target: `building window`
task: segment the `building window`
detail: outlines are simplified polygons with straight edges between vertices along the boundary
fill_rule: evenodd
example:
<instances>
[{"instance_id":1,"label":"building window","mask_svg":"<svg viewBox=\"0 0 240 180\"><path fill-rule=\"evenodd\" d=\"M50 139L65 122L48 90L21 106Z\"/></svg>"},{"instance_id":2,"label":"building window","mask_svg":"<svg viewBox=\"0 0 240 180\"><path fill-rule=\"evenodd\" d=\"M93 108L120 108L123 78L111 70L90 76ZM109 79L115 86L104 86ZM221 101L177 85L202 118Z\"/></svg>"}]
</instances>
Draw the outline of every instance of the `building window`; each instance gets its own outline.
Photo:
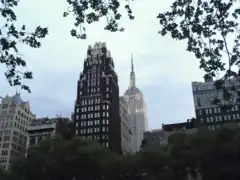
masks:
<instances>
[{"instance_id":1,"label":"building window","mask_svg":"<svg viewBox=\"0 0 240 180\"><path fill-rule=\"evenodd\" d=\"M231 116L229 114L228 116L228 120L231 120Z\"/></svg>"},{"instance_id":2,"label":"building window","mask_svg":"<svg viewBox=\"0 0 240 180\"><path fill-rule=\"evenodd\" d=\"M219 116L219 120L222 121L222 116Z\"/></svg>"},{"instance_id":3,"label":"building window","mask_svg":"<svg viewBox=\"0 0 240 180\"><path fill-rule=\"evenodd\" d=\"M208 109L205 109L206 114L208 114Z\"/></svg>"},{"instance_id":4,"label":"building window","mask_svg":"<svg viewBox=\"0 0 240 180\"><path fill-rule=\"evenodd\" d=\"M208 116L206 119L207 123L209 123L210 122Z\"/></svg>"},{"instance_id":5,"label":"building window","mask_svg":"<svg viewBox=\"0 0 240 180\"><path fill-rule=\"evenodd\" d=\"M212 114L212 109L209 109L209 113Z\"/></svg>"},{"instance_id":6,"label":"building window","mask_svg":"<svg viewBox=\"0 0 240 180\"><path fill-rule=\"evenodd\" d=\"M225 114L224 119L225 120L227 120L227 116Z\"/></svg>"}]
</instances>

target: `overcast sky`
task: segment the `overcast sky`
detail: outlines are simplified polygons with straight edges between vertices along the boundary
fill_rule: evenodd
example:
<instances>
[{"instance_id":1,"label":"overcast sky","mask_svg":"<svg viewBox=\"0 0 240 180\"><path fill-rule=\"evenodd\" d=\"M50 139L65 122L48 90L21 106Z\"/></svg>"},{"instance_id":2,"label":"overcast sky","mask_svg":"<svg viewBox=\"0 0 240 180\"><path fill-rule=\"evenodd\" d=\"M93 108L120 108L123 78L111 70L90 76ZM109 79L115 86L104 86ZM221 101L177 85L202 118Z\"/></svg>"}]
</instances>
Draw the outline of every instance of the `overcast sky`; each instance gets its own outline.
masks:
<instances>
[{"instance_id":1,"label":"overcast sky","mask_svg":"<svg viewBox=\"0 0 240 180\"><path fill-rule=\"evenodd\" d=\"M197 61L193 55L186 51L186 43L174 41L169 37L161 37L158 33L160 26L156 17L158 13L167 10L174 0L163 1L155 0L135 0L132 5L133 11L136 17L134 21L130 21L124 18L121 23L127 30L122 33L111 33L103 30L105 20L98 23L94 24L87 28L87 32L88 36L87 40L78 40L71 37L69 32L73 25L73 20L70 18L63 18L62 13L67 7L66 0L21 0L17 13L19 20L19 24L25 23L28 29L35 28L38 24L49 27L49 36L42 41L42 48L38 49L33 49L22 47L21 51L28 64L28 68L33 71L34 79L27 83L31 86L32 93L21 92L24 99L30 101L32 113L36 113L37 117L47 116L52 117L59 113L65 116L69 116L73 110L76 93L77 81L83 66L83 61L86 56L86 51L89 44L93 44L97 41L104 41L110 51L115 63L115 68L119 78L120 96L128 88L130 72L130 57L133 52L137 85L143 92L147 107L147 112L150 129L161 128L162 124L184 121L188 118L195 116L191 89L191 82L196 80L198 81L202 80L203 73L199 70ZM1 86L0 91L0 96L12 95L16 92L16 88L9 87L2 73L0 77ZM4 72L4 67L0 64L0 72Z\"/></svg>"}]
</instances>

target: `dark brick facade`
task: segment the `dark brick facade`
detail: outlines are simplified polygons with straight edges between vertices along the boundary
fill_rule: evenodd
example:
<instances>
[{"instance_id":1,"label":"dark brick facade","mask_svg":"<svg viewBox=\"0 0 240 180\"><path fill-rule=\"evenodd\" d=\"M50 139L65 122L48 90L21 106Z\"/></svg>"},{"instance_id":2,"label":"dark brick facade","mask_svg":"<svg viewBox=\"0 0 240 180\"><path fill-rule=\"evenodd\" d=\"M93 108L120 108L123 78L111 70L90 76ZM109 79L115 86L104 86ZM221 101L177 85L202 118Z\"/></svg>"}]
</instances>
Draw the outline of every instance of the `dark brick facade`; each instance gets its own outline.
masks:
<instances>
[{"instance_id":1,"label":"dark brick facade","mask_svg":"<svg viewBox=\"0 0 240 180\"><path fill-rule=\"evenodd\" d=\"M118 78L114 70L114 64L109 52L106 47L104 43L97 43L93 47L89 47L87 53L87 59L85 59L84 64L83 71L80 75L77 88L77 96L75 104L74 117L74 121L76 128L76 135L89 139L97 140L103 145L107 147L111 150L116 152L121 153L121 125L119 113L119 95Z\"/></svg>"}]
</instances>

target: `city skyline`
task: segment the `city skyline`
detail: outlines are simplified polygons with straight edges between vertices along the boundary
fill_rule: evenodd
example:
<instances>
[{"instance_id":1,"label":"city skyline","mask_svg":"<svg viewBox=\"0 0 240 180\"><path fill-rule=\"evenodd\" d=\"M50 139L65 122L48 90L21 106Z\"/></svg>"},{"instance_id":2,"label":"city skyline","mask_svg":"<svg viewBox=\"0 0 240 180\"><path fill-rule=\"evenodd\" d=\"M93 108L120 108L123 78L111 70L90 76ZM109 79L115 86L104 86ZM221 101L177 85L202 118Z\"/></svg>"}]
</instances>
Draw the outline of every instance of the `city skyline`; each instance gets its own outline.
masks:
<instances>
[{"instance_id":1,"label":"city skyline","mask_svg":"<svg viewBox=\"0 0 240 180\"><path fill-rule=\"evenodd\" d=\"M170 38L163 38L157 34L159 25L156 15L171 5L172 1L161 3L161 7L156 6L159 2L155 2L155 6L148 4L152 10L147 16L141 16L142 9L148 5L143 1L138 1L133 4L133 11L136 16L134 21L123 20L122 24L126 27L126 32L122 33L111 33L103 30L102 21L87 28L88 40L77 40L68 35L72 25L71 19L61 19L65 6L63 2L58 2L59 8L53 11L56 1L38 3L27 0L20 3L17 13L19 16L19 22L24 23L25 21L28 29L39 24L49 27L50 35L43 42L42 48L35 50L21 47L21 51L28 63L28 69L33 70L34 79L26 83L32 88L32 94L21 91L23 98L29 100L32 105L32 110L38 117L45 116L51 117L60 113L64 116L70 117L74 104L77 77L80 69L82 69L83 60L86 54L85 52L89 44L93 44L97 41L104 41L108 46L115 61L116 69L119 78L120 96L127 88L129 83L130 61L131 52L133 53L135 64L136 77L139 87L143 93L146 101L150 129L157 128L161 128L162 123L171 123L185 120L194 116L194 109L191 88L191 81L197 80L201 80L203 73L198 69L198 64L193 55L186 51L185 44L174 41ZM0 95L5 96L5 94L13 95L16 91L15 86L10 88L2 74L0 81L3 88L0 89ZM46 11L37 14L35 19L29 20L28 16L41 8L46 7ZM32 8L23 9L23 6ZM0 67L1 72L5 67ZM95 29L99 30L95 34ZM170 112L174 109L174 114Z\"/></svg>"}]
</instances>

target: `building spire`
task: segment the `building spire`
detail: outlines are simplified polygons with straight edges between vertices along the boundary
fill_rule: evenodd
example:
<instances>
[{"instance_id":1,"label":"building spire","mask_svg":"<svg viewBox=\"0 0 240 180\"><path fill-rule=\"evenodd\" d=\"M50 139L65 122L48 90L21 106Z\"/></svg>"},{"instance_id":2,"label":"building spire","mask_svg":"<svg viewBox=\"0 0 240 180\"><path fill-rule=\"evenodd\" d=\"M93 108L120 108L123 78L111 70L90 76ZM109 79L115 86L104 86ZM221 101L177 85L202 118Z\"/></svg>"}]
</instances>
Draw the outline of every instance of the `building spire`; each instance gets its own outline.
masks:
<instances>
[{"instance_id":1,"label":"building spire","mask_svg":"<svg viewBox=\"0 0 240 180\"><path fill-rule=\"evenodd\" d=\"M133 54L131 54L131 67L130 80L130 84L129 89L134 89L136 87L135 76L134 68L133 59Z\"/></svg>"},{"instance_id":2,"label":"building spire","mask_svg":"<svg viewBox=\"0 0 240 180\"><path fill-rule=\"evenodd\" d=\"M134 72L134 68L133 59L133 54L131 52L131 72Z\"/></svg>"}]
</instances>

